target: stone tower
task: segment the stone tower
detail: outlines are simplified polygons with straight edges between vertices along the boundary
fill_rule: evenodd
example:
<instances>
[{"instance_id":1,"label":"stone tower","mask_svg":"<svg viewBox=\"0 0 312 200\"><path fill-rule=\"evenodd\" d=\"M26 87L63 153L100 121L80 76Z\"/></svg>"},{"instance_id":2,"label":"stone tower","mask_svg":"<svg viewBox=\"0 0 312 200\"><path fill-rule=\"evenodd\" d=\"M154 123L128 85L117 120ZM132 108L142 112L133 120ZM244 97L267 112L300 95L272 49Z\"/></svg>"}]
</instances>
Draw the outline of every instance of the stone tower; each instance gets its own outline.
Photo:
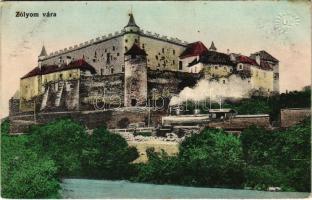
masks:
<instances>
[{"instance_id":1,"label":"stone tower","mask_svg":"<svg viewBox=\"0 0 312 200\"><path fill-rule=\"evenodd\" d=\"M147 99L147 61L146 56L147 56L146 52L142 49L136 44L132 44L134 45L125 53L125 76L124 99L124 107L138 106L142 106L146 105Z\"/></svg>"},{"instance_id":2,"label":"stone tower","mask_svg":"<svg viewBox=\"0 0 312 200\"><path fill-rule=\"evenodd\" d=\"M38 66L41 70L42 64L43 59L47 56L47 53L44 45L43 44L42 49L40 55L38 57Z\"/></svg>"},{"instance_id":3,"label":"stone tower","mask_svg":"<svg viewBox=\"0 0 312 200\"><path fill-rule=\"evenodd\" d=\"M126 52L134 45L132 44L137 44L139 47L140 42L140 38L139 36L140 30L139 26L136 25L132 12L131 14L130 12L129 17L129 21L127 25L125 26L123 30L124 32L123 40L125 51Z\"/></svg>"}]
</instances>

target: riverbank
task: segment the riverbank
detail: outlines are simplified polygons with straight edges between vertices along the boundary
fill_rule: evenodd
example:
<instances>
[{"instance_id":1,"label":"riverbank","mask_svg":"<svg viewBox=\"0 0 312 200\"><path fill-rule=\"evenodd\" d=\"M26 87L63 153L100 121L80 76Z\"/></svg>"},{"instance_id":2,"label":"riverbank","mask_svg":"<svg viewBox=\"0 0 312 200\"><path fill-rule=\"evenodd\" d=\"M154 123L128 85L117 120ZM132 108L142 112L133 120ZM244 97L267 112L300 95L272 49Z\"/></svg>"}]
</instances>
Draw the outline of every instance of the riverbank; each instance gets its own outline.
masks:
<instances>
[{"instance_id":1,"label":"riverbank","mask_svg":"<svg viewBox=\"0 0 312 200\"><path fill-rule=\"evenodd\" d=\"M175 198L177 199L184 198L182 199L193 198L213 198L242 199L246 198L259 199L271 199L285 198L289 199L294 198L307 198L310 193L294 192L272 192L249 190L228 189L195 187L189 187L169 185L161 185L137 183L133 183L126 181L91 180L89 179L64 179L61 184L61 194L62 198L82 199L83 198L87 199L100 198L128 198L169 199Z\"/></svg>"}]
</instances>

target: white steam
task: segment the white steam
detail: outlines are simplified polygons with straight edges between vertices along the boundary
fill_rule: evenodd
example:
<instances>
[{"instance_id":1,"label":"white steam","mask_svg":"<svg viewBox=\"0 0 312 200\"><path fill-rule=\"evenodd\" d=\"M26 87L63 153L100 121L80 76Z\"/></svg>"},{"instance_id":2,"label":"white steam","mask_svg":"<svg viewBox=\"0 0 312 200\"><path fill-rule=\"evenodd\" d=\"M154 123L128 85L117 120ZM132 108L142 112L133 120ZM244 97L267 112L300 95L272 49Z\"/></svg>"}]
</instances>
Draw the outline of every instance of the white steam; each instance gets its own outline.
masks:
<instances>
[{"instance_id":1,"label":"white steam","mask_svg":"<svg viewBox=\"0 0 312 200\"><path fill-rule=\"evenodd\" d=\"M251 86L247 79L243 80L235 75L228 78L220 78L219 81L213 80L215 81L211 81L204 79L200 80L196 85L196 86L192 88L188 87L184 88L178 95L171 98L170 105L177 105L182 103L186 101L203 101L211 98L211 102L212 101L218 102L227 98L233 98L237 99L245 97L248 97L249 91L251 90ZM225 83L222 81L225 80Z\"/></svg>"}]
</instances>

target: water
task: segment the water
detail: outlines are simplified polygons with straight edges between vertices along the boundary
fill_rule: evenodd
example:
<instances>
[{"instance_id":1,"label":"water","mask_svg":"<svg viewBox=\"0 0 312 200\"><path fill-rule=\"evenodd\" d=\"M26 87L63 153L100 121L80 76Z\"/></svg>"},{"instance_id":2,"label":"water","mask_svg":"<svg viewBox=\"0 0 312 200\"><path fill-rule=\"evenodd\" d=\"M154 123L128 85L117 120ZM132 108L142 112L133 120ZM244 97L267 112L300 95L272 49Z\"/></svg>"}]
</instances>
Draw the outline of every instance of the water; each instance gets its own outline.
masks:
<instances>
[{"instance_id":1,"label":"water","mask_svg":"<svg viewBox=\"0 0 312 200\"><path fill-rule=\"evenodd\" d=\"M160 185L136 183L132 183L127 181L115 181L99 180L77 179L64 179L61 185L62 187L61 194L63 198L74 198L78 199L85 198L144 198L154 199L157 198L161 199L178 198L219 198L251 198L255 199L264 198L307 198L310 193L288 192L269 192L249 190L220 189L214 188L206 188L190 187L167 185Z\"/></svg>"}]
</instances>

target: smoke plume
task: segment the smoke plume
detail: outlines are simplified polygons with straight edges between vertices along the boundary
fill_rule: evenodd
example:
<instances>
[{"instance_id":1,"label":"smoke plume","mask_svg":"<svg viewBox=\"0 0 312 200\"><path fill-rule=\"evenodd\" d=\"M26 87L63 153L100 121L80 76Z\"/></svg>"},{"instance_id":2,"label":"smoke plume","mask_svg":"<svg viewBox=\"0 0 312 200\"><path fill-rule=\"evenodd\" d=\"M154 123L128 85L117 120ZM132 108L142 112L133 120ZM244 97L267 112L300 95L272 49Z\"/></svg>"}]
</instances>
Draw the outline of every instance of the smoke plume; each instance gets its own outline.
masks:
<instances>
[{"instance_id":1,"label":"smoke plume","mask_svg":"<svg viewBox=\"0 0 312 200\"><path fill-rule=\"evenodd\" d=\"M214 80L215 81L210 81L206 79L202 79L197 83L195 87L192 88L188 87L184 88L178 95L171 98L170 105L177 105L182 103L186 101L201 101L208 100L209 98L213 101L218 102L225 99L230 98L239 99L244 97L248 97L249 92L251 88L250 84L247 79L243 80L239 77L235 76L232 76L227 79L225 83L223 83L223 78L218 81Z\"/></svg>"}]
</instances>

